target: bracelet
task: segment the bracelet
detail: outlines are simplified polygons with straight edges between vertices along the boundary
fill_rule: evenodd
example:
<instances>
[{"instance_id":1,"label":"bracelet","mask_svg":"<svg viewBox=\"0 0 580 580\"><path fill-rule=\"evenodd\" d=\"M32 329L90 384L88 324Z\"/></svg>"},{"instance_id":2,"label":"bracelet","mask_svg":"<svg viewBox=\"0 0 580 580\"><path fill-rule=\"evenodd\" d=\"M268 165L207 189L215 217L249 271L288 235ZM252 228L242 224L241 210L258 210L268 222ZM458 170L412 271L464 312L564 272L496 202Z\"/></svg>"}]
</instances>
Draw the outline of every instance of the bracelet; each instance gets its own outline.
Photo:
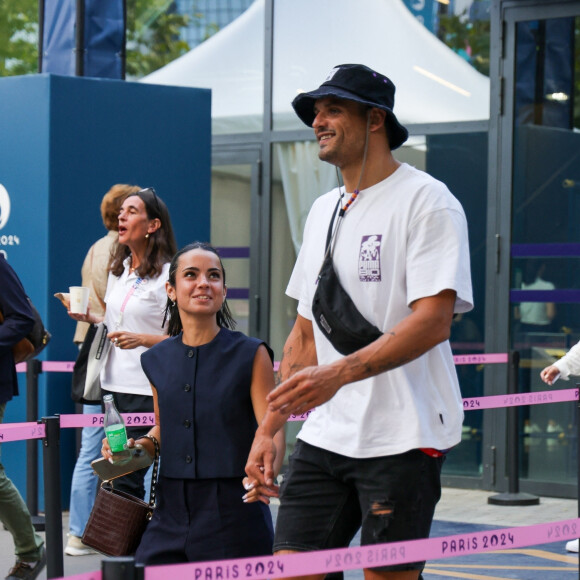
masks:
<instances>
[{"instance_id":1,"label":"bracelet","mask_svg":"<svg viewBox=\"0 0 580 580\"><path fill-rule=\"evenodd\" d=\"M155 454L158 455L159 453L159 443L157 439L157 438L152 435L148 434L145 435L140 438L146 438L150 439L153 443L154 444Z\"/></svg>"}]
</instances>

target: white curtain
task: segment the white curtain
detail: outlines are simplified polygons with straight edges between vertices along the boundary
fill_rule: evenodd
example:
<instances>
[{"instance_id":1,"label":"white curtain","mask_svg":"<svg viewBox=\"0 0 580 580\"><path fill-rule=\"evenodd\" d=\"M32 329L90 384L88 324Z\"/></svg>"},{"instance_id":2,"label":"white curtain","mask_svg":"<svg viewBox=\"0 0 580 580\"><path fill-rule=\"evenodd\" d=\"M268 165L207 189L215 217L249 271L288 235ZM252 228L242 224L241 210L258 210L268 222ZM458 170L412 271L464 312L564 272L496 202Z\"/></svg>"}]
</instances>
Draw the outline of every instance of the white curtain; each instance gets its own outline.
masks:
<instances>
[{"instance_id":1,"label":"white curtain","mask_svg":"<svg viewBox=\"0 0 580 580\"><path fill-rule=\"evenodd\" d=\"M305 222L309 211L315 199L319 196L329 191L337 186L336 172L335 167L318 159L318 143L314 141L307 142L275 143L274 148L279 164L291 235L296 252L300 249Z\"/></svg>"}]
</instances>

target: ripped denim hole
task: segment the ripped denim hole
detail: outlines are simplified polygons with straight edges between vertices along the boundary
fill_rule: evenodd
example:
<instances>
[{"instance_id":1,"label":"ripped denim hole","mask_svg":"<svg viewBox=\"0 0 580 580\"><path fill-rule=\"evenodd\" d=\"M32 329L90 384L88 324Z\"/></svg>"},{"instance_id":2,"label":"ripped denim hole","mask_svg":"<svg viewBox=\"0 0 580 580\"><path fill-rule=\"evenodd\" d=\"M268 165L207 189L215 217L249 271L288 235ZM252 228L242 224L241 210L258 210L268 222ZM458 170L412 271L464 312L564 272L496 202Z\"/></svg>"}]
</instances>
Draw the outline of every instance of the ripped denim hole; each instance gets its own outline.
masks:
<instances>
[{"instance_id":1,"label":"ripped denim hole","mask_svg":"<svg viewBox=\"0 0 580 580\"><path fill-rule=\"evenodd\" d=\"M378 541L386 539L386 532L393 517L394 507L392 502L385 500L376 500L371 502L367 515L368 521L372 523L372 529L373 537Z\"/></svg>"}]
</instances>

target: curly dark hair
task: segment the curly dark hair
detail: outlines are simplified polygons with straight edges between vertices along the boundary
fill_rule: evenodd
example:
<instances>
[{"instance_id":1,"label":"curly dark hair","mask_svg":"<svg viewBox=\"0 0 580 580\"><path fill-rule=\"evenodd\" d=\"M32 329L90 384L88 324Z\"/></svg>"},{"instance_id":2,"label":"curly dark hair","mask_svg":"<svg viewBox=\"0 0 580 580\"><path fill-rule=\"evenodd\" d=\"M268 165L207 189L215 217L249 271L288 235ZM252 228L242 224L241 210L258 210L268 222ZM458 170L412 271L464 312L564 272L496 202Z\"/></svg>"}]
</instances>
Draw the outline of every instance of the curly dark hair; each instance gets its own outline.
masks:
<instances>
[{"instance_id":1,"label":"curly dark hair","mask_svg":"<svg viewBox=\"0 0 580 580\"><path fill-rule=\"evenodd\" d=\"M185 246L176 253L170 263L168 283L174 288L176 284L176 274L179 260L182 255L192 250L199 249L213 253L218 257L223 277L224 288L226 284L226 273L221 258L217 249L207 243L196 241ZM168 327L168 331L169 336L176 336L182 331L183 327L178 308L177 303L168 298L165 310L163 325L165 325L166 320L169 320ZM235 329L236 322L231 313L225 297L221 308L216 314L216 318L218 326L227 328L232 330Z\"/></svg>"},{"instance_id":2,"label":"curly dark hair","mask_svg":"<svg viewBox=\"0 0 580 580\"><path fill-rule=\"evenodd\" d=\"M164 264L171 261L172 257L176 252L177 248L172 225L167 207L161 198L157 196L154 188L146 188L127 196L127 199L133 196L138 196L144 203L149 220L158 218L162 225L148 237L148 245L143 260L135 272L141 277L149 277L154 278L160 276ZM116 276L120 276L124 270L124 261L131 253L128 246L119 244L113 256L111 264L111 272Z\"/></svg>"}]
</instances>

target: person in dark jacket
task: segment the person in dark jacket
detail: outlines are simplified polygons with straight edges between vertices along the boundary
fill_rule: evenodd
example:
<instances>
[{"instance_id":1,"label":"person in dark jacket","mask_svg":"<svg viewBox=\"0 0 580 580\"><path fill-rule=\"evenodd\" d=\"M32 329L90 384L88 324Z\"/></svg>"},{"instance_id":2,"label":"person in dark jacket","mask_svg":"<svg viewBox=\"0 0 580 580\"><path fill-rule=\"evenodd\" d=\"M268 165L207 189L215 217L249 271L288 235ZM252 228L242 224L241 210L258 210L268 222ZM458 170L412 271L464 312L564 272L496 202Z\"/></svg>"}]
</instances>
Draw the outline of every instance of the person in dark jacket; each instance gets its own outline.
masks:
<instances>
[{"instance_id":1,"label":"person in dark jacket","mask_svg":"<svg viewBox=\"0 0 580 580\"><path fill-rule=\"evenodd\" d=\"M167 288L170 337L141 354L141 364L153 388L156 426L136 442L154 455L154 439L158 440L161 450L160 478L157 493L157 506L135 556L137 562L151 565L269 555L272 549L273 530L268 498L258 486L244 489L243 483L245 462L258 424L266 411L266 396L274 388L273 353L263 341L232 330L234 324L226 300L225 271L216 250L205 243L192 243L178 252L170 264ZM274 437L280 460L274 469L278 472L284 452L283 430ZM110 451L105 438L103 455L109 459Z\"/></svg>"},{"instance_id":2,"label":"person in dark jacket","mask_svg":"<svg viewBox=\"0 0 580 580\"><path fill-rule=\"evenodd\" d=\"M0 327L0 423L2 423L7 402L19 394L16 370L12 350L14 345L29 334L34 325L34 314L18 276L7 262L4 255L0 252L0 310L4 320ZM37 577L46 564L46 553L43 539L35 532L29 511L18 490L6 475L4 467L0 462L0 520L8 531L12 534L15 546L16 564L9 572L6 580L19 579L32 580Z\"/></svg>"}]
</instances>

